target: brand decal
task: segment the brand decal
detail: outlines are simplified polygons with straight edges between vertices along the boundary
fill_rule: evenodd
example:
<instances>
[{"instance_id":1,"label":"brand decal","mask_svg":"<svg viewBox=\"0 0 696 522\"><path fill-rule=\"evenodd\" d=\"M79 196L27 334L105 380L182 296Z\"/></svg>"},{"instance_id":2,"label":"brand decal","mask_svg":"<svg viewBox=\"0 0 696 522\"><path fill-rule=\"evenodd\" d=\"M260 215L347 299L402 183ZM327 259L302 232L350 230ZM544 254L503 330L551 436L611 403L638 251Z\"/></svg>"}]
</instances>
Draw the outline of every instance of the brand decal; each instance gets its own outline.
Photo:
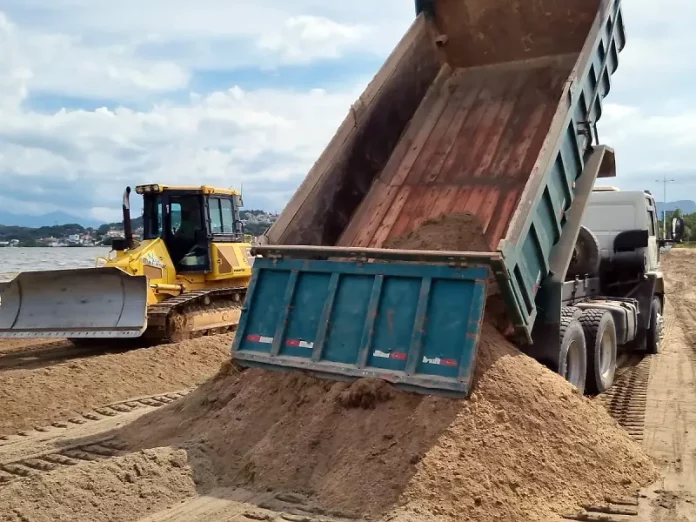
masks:
<instances>
[{"instance_id":1,"label":"brand decal","mask_svg":"<svg viewBox=\"0 0 696 522\"><path fill-rule=\"evenodd\" d=\"M458 362L456 359L442 358L438 357L430 358L424 356L422 360L423 364L429 364L454 367L458 366Z\"/></svg>"},{"instance_id":2,"label":"brand decal","mask_svg":"<svg viewBox=\"0 0 696 522\"><path fill-rule=\"evenodd\" d=\"M153 252L149 252L141 258L142 264L157 268L164 269L165 265L160 258L158 258Z\"/></svg>"}]
</instances>

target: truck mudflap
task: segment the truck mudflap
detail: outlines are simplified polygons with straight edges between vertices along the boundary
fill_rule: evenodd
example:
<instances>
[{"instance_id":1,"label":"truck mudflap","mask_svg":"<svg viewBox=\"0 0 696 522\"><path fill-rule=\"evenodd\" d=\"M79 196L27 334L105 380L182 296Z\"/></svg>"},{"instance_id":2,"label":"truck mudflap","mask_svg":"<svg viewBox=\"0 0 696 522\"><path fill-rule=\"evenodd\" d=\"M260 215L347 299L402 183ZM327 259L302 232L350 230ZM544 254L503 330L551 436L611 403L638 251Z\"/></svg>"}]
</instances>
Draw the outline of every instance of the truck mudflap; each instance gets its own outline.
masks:
<instances>
[{"instance_id":1,"label":"truck mudflap","mask_svg":"<svg viewBox=\"0 0 696 522\"><path fill-rule=\"evenodd\" d=\"M146 276L132 276L115 267L100 268L76 269L20 273L17 277L9 282L0 284L0 338L15 337L33 338L39 337L98 338L140 337L147 327L147 302L148 284Z\"/></svg>"},{"instance_id":2,"label":"truck mudflap","mask_svg":"<svg viewBox=\"0 0 696 522\"><path fill-rule=\"evenodd\" d=\"M483 266L456 266L464 253L456 253L457 258L444 265L407 262L381 262L290 259L283 256L256 258L252 278L232 351L232 358L243 366L259 366L277 370L304 370L318 377L342 380L370 377L383 379L401 388L419 392L465 396L471 386L484 311L490 263L500 259L493 253L470 253L483 261ZM399 251L382 251L387 256L399 256ZM411 262L425 255L412 252Z\"/></svg>"}]
</instances>

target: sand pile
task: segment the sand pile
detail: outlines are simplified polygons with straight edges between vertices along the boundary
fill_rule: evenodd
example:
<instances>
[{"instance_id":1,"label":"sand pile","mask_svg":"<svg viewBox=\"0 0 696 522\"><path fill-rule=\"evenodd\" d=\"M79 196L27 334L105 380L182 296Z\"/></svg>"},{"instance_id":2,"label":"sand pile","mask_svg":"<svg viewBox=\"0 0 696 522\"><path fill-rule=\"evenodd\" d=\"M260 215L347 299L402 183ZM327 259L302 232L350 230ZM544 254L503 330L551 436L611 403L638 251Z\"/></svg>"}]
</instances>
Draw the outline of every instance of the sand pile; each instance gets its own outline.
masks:
<instances>
[{"instance_id":1,"label":"sand pile","mask_svg":"<svg viewBox=\"0 0 696 522\"><path fill-rule=\"evenodd\" d=\"M384 244L383 248L395 249L418 250L463 251L487 251L491 250L485 238L484 231L477 217L469 212L437 217L424 222L419 228L403 236L388 239Z\"/></svg>"},{"instance_id":2,"label":"sand pile","mask_svg":"<svg viewBox=\"0 0 696 522\"><path fill-rule=\"evenodd\" d=\"M195 494L195 484L184 451L161 448L136 453L99 462L83 463L76 467L66 468L16 482L0 489L1 520L11 522L52 522L58 520L101 522L133 522L149 512L155 512Z\"/></svg>"},{"instance_id":3,"label":"sand pile","mask_svg":"<svg viewBox=\"0 0 696 522\"><path fill-rule=\"evenodd\" d=\"M2 408L0 419L0 435L9 434L65 419L99 406L137 396L169 392L197 385L214 375L221 363L228 358L233 335L228 334L201 338L183 342L121 352L109 353L95 349L52 347L44 351L27 353L26 366L19 366L0 372L0 401ZM0 366L7 357L20 357L22 352L0 356ZM26 362L13 360L16 365Z\"/></svg>"},{"instance_id":4,"label":"sand pile","mask_svg":"<svg viewBox=\"0 0 696 522\"><path fill-rule=\"evenodd\" d=\"M361 380L349 383L315 379L297 372L282 373L253 369L241 371L228 361L216 376L182 400L144 416L117 434L134 451L168 446L185 449L199 493L221 486L239 486L259 491L279 491L305 495L331 512L390 519L402 515L429 520L485 522L494 521L549 521L557 514L578 510L582 504L634 493L657 476L652 462L602 408L576 393L571 385L510 345L494 327L485 324L480 341L474 388L469 400L404 393L379 380ZM401 248L470 249L477 243L464 226L472 218L458 216L427 222L421 230L390 244ZM438 226L447 233L435 233Z\"/></svg>"},{"instance_id":5,"label":"sand pile","mask_svg":"<svg viewBox=\"0 0 696 522\"><path fill-rule=\"evenodd\" d=\"M641 450L608 415L603 408L578 395L568 383L509 345L493 328L486 326L477 369L477 385L469 401L399 392L384 382L367 380L348 383L317 380L301 374L246 370L241 373L228 363L217 376L182 401L141 418L120 434L134 449L172 445L186 449L197 481L203 488L225 485L303 493L330 509L374 517L396 511L447 520L498 521L548 520L552 513L564 512L586 502L634 492L655 477L654 466Z\"/></svg>"}]
</instances>

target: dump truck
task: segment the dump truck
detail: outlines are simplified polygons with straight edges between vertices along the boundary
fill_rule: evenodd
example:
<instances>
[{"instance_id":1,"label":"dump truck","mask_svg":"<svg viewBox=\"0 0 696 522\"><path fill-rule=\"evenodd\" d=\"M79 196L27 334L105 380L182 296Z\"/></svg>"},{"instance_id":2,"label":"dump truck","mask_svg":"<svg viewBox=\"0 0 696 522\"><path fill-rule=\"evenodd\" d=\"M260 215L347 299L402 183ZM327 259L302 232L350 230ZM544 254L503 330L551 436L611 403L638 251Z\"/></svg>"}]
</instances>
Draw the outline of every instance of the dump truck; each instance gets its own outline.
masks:
<instances>
[{"instance_id":1,"label":"dump truck","mask_svg":"<svg viewBox=\"0 0 696 522\"><path fill-rule=\"evenodd\" d=\"M251 236L245 235L239 212L243 202L240 192L208 186L176 186L161 184L148 184L135 187L143 199L143 239L134 241L130 209L130 186L125 189L122 206L125 237L113 239L112 255L98 259L96 268L23 272L7 283L0 283L0 337L66 337L79 345L94 339L123 339L142 338L151 343L178 341L194 336L223 332L237 325L251 274Z\"/></svg>"},{"instance_id":2,"label":"dump truck","mask_svg":"<svg viewBox=\"0 0 696 522\"><path fill-rule=\"evenodd\" d=\"M582 391L601 392L613 384L617 349L659 351L664 286L659 266L659 246L683 234L683 223L675 219L672 238L658 238L655 203L650 193L610 191L595 187L596 179L616 177L615 151L598 142L597 124L626 40L620 0L416 0L416 19L359 99L276 221L251 251L255 258L250 285L231 352L237 364L283 371L304 371L324 379L379 378L415 392L465 396L470 390L486 307L495 299L501 304L508 327L502 330L522 350L565 378ZM466 213L477 218L486 247L461 250L388 248L394 240L418 229L435 217Z\"/></svg>"}]
</instances>

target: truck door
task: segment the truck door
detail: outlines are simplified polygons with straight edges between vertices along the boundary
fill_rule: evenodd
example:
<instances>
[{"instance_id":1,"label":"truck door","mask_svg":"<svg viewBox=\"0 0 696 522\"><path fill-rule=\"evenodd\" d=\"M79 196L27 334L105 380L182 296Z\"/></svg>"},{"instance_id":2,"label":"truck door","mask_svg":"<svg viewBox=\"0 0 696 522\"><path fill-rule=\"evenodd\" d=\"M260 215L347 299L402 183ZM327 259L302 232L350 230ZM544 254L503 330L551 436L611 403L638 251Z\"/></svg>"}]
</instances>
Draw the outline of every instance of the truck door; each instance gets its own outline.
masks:
<instances>
[{"instance_id":1,"label":"truck door","mask_svg":"<svg viewBox=\"0 0 696 522\"><path fill-rule=\"evenodd\" d=\"M646 202L647 210L649 237L648 249L649 271L656 270L659 264L660 255L658 243L659 225L657 218L657 211L654 202L651 198L646 198Z\"/></svg>"}]
</instances>

